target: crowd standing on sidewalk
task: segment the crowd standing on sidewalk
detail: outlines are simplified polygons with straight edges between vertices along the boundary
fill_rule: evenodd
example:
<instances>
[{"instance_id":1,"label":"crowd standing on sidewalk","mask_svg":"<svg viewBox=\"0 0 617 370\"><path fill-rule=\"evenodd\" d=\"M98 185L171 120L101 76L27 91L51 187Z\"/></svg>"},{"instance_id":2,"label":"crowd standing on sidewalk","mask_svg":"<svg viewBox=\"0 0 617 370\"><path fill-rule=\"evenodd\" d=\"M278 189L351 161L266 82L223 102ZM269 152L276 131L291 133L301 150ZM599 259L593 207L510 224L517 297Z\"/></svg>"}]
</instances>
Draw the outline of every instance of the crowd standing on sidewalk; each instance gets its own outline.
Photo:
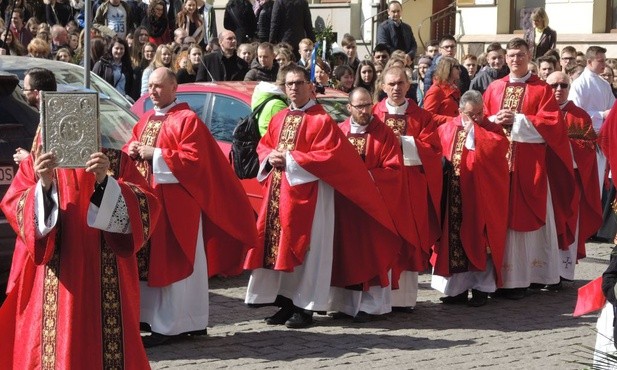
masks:
<instances>
[{"instance_id":1,"label":"crowd standing on sidewalk","mask_svg":"<svg viewBox=\"0 0 617 370\"><path fill-rule=\"evenodd\" d=\"M129 325L124 325L129 350L138 334L135 315L139 306L143 345L150 347L163 345L178 337L208 335L208 277L251 271L245 302L250 307L276 306L280 309L264 323L296 329L312 326L314 314L328 314L334 318L349 317L359 324L391 312L414 313L418 290L418 273L432 273L431 287L444 294L440 302L481 307L493 298L524 299L529 289L560 291L564 281L573 281L576 262L585 256L585 242L591 238L614 238L597 232L616 219L605 216L616 194L611 180L611 146L616 145L615 80L617 61L607 60L604 47L555 49L556 32L548 27L548 14L540 8L531 13L533 25L522 38L488 45L483 55L466 55L457 60L457 39L450 34L432 42L421 55L410 26L401 20L402 3L390 1L387 20L378 25L377 44L367 59L359 61L355 37L345 33L338 59L324 60L310 55L316 46L309 7L305 0L267 1L230 0L225 9L225 28L217 32L213 7L202 1L107 0L96 1L90 67L123 95L136 99L147 93L155 106L139 120L121 158L141 173L144 190L161 204L161 216L147 233L151 239L117 258L134 258L135 279L124 276L132 293ZM270 93L280 96L259 120L260 139L253 154L260 167L256 179L263 185L263 204L255 220L248 198L209 131L187 104L176 101L178 82L260 81L256 94ZM83 64L83 2L55 0L41 8L20 0L14 9L2 1L0 50L5 54L44 59ZM55 162L34 149L32 158L22 149L20 173L1 207L14 207L30 221L48 208L24 207L20 195L30 187L68 217L85 219L85 213L72 214L51 192L72 174L63 170L47 177ZM22 247L21 264L14 261L12 275L35 274L53 262L53 250L35 249L50 241L54 222L43 231L26 230L16 218L17 245ZM349 118L338 126L315 97L328 86L348 94ZM0 312L0 327L14 332L15 344L26 334L20 326L26 316L9 308L31 298L13 289ZM0 358L14 363L42 364L48 347L24 360L23 347L0 345ZM77 190L68 185L60 192L103 192L87 176L77 182L87 185ZM80 310L80 300L58 300L60 310ZM68 350L62 363L79 364L82 356ZM85 198L83 203L102 207L100 200ZM44 335L36 341L43 347L52 340ZM94 170L97 185L103 181L103 172ZM97 164L110 167L105 156Z\"/></svg>"}]
</instances>

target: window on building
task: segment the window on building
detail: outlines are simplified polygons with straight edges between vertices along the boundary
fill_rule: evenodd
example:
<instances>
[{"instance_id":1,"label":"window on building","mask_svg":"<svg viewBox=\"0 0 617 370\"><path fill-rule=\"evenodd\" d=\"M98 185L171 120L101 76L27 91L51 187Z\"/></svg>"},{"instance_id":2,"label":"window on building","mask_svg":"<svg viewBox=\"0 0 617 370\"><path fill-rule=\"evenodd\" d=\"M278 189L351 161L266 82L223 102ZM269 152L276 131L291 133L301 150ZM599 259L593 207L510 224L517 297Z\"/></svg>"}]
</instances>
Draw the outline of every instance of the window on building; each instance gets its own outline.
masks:
<instances>
[{"instance_id":1,"label":"window on building","mask_svg":"<svg viewBox=\"0 0 617 370\"><path fill-rule=\"evenodd\" d=\"M530 15L532 11L536 8L541 7L545 7L545 0L516 0L512 2L511 21L511 27L512 31L521 30L521 31L532 27L530 19ZM550 20L550 13L549 18Z\"/></svg>"}]
</instances>

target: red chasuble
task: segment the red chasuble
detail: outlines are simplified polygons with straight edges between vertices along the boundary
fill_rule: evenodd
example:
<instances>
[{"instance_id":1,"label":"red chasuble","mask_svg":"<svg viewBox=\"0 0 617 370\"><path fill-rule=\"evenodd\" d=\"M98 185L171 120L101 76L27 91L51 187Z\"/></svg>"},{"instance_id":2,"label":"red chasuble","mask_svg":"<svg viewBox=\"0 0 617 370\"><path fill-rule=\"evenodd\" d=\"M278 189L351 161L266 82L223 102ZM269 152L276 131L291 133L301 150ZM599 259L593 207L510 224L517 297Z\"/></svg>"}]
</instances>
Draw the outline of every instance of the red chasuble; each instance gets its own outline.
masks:
<instances>
[{"instance_id":1,"label":"red chasuble","mask_svg":"<svg viewBox=\"0 0 617 370\"><path fill-rule=\"evenodd\" d=\"M15 286L0 309L0 369L150 369L141 340L139 328L139 287L135 254L149 237L159 214L159 204L149 192L147 184L125 154L119 151L107 151L111 164L111 174L117 179L127 206L132 234L117 234L90 228L87 224L87 213L95 183L94 175L83 170L57 169L56 176L59 204L59 216L57 226L42 239L35 240L34 196L38 178L34 171L31 156L22 162L18 172L0 206L17 235L16 252L12 268Z\"/></svg>"},{"instance_id":2,"label":"red chasuble","mask_svg":"<svg viewBox=\"0 0 617 370\"><path fill-rule=\"evenodd\" d=\"M162 202L163 212L150 244L147 278L149 286L165 286L190 276L193 271L200 213L202 217L204 243L206 250L209 276L219 275L236 275L242 272L242 262L249 247L255 245L256 235L254 214L244 190L218 145L205 125L186 103L180 103L171 109L165 116L157 117L150 111L142 117L134 128L131 141L152 142L148 144L162 150L162 157L179 183L167 184L151 184L157 197ZM151 179L152 173L149 164L136 160L137 167L149 171L143 174Z\"/></svg>"},{"instance_id":3,"label":"red chasuble","mask_svg":"<svg viewBox=\"0 0 617 370\"><path fill-rule=\"evenodd\" d=\"M440 125L447 122L458 115L459 104L461 93L456 85L445 83L433 83L425 95L423 103L423 108L427 111L433 114L433 119Z\"/></svg>"},{"instance_id":4,"label":"red chasuble","mask_svg":"<svg viewBox=\"0 0 617 370\"><path fill-rule=\"evenodd\" d=\"M451 174L443 189L447 194L443 224L443 233L440 239L435 245L432 259L435 274L442 276L450 276L454 273L469 271L486 271L487 249L495 266L502 266L507 227L507 211L508 199L502 195L509 190L509 172L506 157L509 143L501 127L485 119L481 124L474 123L475 150L469 150L464 146L467 135L463 129L460 116L438 128L444 157L452 164ZM497 285L501 285L501 268L495 268Z\"/></svg>"},{"instance_id":5,"label":"red chasuble","mask_svg":"<svg viewBox=\"0 0 617 370\"><path fill-rule=\"evenodd\" d=\"M613 106L610 112L600 130L598 141L602 151L605 155L610 169L617 169L617 109L615 108L617 105L617 101Z\"/></svg>"},{"instance_id":6,"label":"red chasuble","mask_svg":"<svg viewBox=\"0 0 617 370\"><path fill-rule=\"evenodd\" d=\"M511 177L509 209L509 223L508 227L516 231L525 232L537 230L545 224L546 213L547 179L550 183L558 239L560 248L565 249L574 241L574 231L569 223L573 213L574 195L574 178L572 157L566 128L557 103L549 86L535 75L531 75L527 82L511 84L508 76L491 83L484 94L485 114L489 117L495 114L506 105L508 109L525 114L546 143L530 143L516 142L511 145Z\"/></svg>"},{"instance_id":7,"label":"red chasuble","mask_svg":"<svg viewBox=\"0 0 617 370\"><path fill-rule=\"evenodd\" d=\"M591 119L587 112L577 106L569 100L562 110L567 127L574 159L577 164L576 174L576 194L575 199L580 199L580 203L576 203L577 209L573 214L572 227L575 228L578 221L579 231L577 246L577 255L579 259L585 257L585 241L595 233L602 226L602 217L601 196L598 184L596 146L597 136L593 128Z\"/></svg>"},{"instance_id":8,"label":"red chasuble","mask_svg":"<svg viewBox=\"0 0 617 370\"><path fill-rule=\"evenodd\" d=\"M442 186L442 174L441 147L436 129L437 125L430 113L418 107L415 102L408 100L409 104L404 116L400 116L398 120L387 112L386 99L384 99L373 107L374 117L387 125L400 135L413 136L423 165L409 166L404 166L404 179L411 203L411 208L421 248L428 256L430 249L441 233L440 209ZM408 266L402 266L404 270L413 270L415 263L410 262ZM393 127L400 123L402 127Z\"/></svg>"},{"instance_id":9,"label":"red chasuble","mask_svg":"<svg viewBox=\"0 0 617 370\"><path fill-rule=\"evenodd\" d=\"M346 119L339 127L358 151L380 192L381 197L387 206L401 239L395 240L399 247L403 242L404 248L398 258L414 263L414 271L424 271L427 267L428 256L421 250L415 225L412 221L411 205L408 194L403 185L404 183L400 145L396 137L390 129L381 122L374 119L370 122L364 134L350 134L350 119ZM340 208L337 208L337 230L343 235L354 235L357 240L353 242L358 245L365 244L380 251L384 249L386 241L378 235L370 234L363 225L367 222L374 223L365 217L360 218L358 214L347 212L346 216L339 217Z\"/></svg>"},{"instance_id":10,"label":"red chasuble","mask_svg":"<svg viewBox=\"0 0 617 370\"><path fill-rule=\"evenodd\" d=\"M284 110L275 115L269 125L267 132L262 138L257 149L262 163L272 150L289 151L294 160L305 170L331 186L336 192L337 206L344 197L349 211L361 213L373 220L367 225L379 235L398 238L398 234L388 210L358 153L331 118L320 105L315 105L304 112ZM292 271L303 263L310 241L312 225L318 193L318 181L291 186L284 171L273 169L264 182L264 202L257 221L259 243L249 251L245 264L245 269L270 268L279 271ZM334 244L334 258L332 276L332 286L343 287L377 281L384 287L388 284L383 275L392 265L398 251L391 247L385 248L377 253L374 246L354 245L346 241ZM340 238L354 240L354 235L343 234Z\"/></svg>"}]
</instances>

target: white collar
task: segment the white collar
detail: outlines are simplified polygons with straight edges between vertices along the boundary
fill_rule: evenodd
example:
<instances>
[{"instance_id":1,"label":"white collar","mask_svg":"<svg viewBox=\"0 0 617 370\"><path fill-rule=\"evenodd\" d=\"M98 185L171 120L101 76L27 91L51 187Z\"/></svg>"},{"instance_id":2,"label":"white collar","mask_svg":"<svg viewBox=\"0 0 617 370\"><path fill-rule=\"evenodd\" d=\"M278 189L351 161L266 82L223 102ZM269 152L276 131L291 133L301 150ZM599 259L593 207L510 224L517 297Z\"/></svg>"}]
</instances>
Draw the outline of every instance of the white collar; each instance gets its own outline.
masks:
<instances>
[{"instance_id":1,"label":"white collar","mask_svg":"<svg viewBox=\"0 0 617 370\"><path fill-rule=\"evenodd\" d=\"M527 81L531 76L531 71L528 71L526 75L522 77L512 77L514 76L510 75L510 82L517 83L526 83Z\"/></svg>"},{"instance_id":2,"label":"white collar","mask_svg":"<svg viewBox=\"0 0 617 370\"><path fill-rule=\"evenodd\" d=\"M154 106L155 116L160 116L164 115L172 108L178 104L175 99L173 102L165 107L161 108L159 108L156 106Z\"/></svg>"},{"instance_id":3,"label":"white collar","mask_svg":"<svg viewBox=\"0 0 617 370\"><path fill-rule=\"evenodd\" d=\"M366 133L368 128L368 124L366 125L360 125L354 122L353 118L350 118L350 133L353 134L362 134Z\"/></svg>"},{"instance_id":4,"label":"white collar","mask_svg":"<svg viewBox=\"0 0 617 370\"><path fill-rule=\"evenodd\" d=\"M397 106L394 106L389 103L387 99L386 99L385 103L387 110L389 114L396 114L401 115L405 114L409 104L407 100L401 105Z\"/></svg>"},{"instance_id":5,"label":"white collar","mask_svg":"<svg viewBox=\"0 0 617 370\"><path fill-rule=\"evenodd\" d=\"M303 112L315 105L317 104L315 100L310 99L305 105L301 107L297 107L292 103L289 108L292 111L303 111Z\"/></svg>"}]
</instances>

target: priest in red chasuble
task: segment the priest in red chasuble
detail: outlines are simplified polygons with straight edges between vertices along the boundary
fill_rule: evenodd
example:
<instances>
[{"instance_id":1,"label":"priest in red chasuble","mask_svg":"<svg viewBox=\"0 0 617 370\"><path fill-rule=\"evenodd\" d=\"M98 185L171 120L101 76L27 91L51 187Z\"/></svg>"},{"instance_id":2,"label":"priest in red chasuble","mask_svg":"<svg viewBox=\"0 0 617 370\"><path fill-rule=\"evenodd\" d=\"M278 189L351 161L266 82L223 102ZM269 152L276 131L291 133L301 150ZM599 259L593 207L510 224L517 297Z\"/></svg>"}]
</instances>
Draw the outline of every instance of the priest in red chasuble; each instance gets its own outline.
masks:
<instances>
[{"instance_id":1,"label":"priest in red chasuble","mask_svg":"<svg viewBox=\"0 0 617 370\"><path fill-rule=\"evenodd\" d=\"M146 113L134 127L132 139L125 148L162 203L163 213L148 248L138 255L141 284L141 321L151 325L152 335L144 337L144 345L150 347L166 343L175 336L205 335L209 317L208 277L216 275L233 275L241 273L246 250L255 244L256 236L254 214L243 188L206 126L186 103L176 103L177 84L175 74L166 68L159 68L149 77L149 94L154 104L154 109Z\"/></svg>"},{"instance_id":2,"label":"priest in red chasuble","mask_svg":"<svg viewBox=\"0 0 617 370\"><path fill-rule=\"evenodd\" d=\"M508 198L503 196L509 191L509 174L506 156L509 147L509 143L500 125L491 122L483 115L483 102L481 93L470 89L461 98L459 105L459 116L439 127L438 131L446 164L444 168L444 205L443 233L435 245L432 260L434 268L431 286L447 296L440 299L445 304L461 303L476 307L484 305L487 301L488 294L495 291L500 280L501 269L494 268L502 265L507 225L507 215ZM468 290L472 290L472 298L468 300Z\"/></svg>"},{"instance_id":3,"label":"priest in red chasuble","mask_svg":"<svg viewBox=\"0 0 617 370\"><path fill-rule=\"evenodd\" d=\"M514 38L508 44L506 50L506 61L511 71L509 75L492 83L484 94L485 113L492 122L502 125L511 143L508 155L510 169L509 220L504 259L501 269L502 282L501 287L509 289L504 292L509 299L520 299L524 297L526 288L531 284L551 285L560 283L559 267L560 263L559 248L566 249L574 240L574 229L570 221L573 214L574 183L573 161L565 123L556 101L549 86L528 70L530 55L528 45L521 38Z\"/></svg>"},{"instance_id":4,"label":"priest in red chasuble","mask_svg":"<svg viewBox=\"0 0 617 370\"><path fill-rule=\"evenodd\" d=\"M0 206L18 237L12 269L13 287L0 311L0 369L107 369L111 368L148 369L149 365L141 340L139 326L139 287L135 254L142 248L150 236L159 214L159 204L149 191L149 187L127 156L120 151L110 150L92 154L83 169L58 169L54 153L41 153L41 149L24 159Z\"/></svg>"},{"instance_id":5,"label":"priest in red chasuble","mask_svg":"<svg viewBox=\"0 0 617 370\"><path fill-rule=\"evenodd\" d=\"M374 182L357 152L332 119L314 99L314 89L307 71L301 67L291 66L284 70L286 91L292 105L273 117L266 133L259 143L258 151L261 164L257 179L264 184L264 202L257 221L259 242L247 255L245 268L253 270L249 281L245 303L253 306L274 305L281 307L279 311L265 320L268 325L285 325L290 328L300 328L312 325L312 312L329 310L330 287L366 286L365 282L385 286L389 284L387 273L391 268L397 253L394 243L386 243L385 248L377 253L375 246L359 245L345 241L335 242L335 209L343 199L348 212L358 213L358 217L371 217L373 222L365 226L388 240L399 238L396 228Z\"/></svg>"},{"instance_id":6,"label":"priest in red chasuble","mask_svg":"<svg viewBox=\"0 0 617 370\"><path fill-rule=\"evenodd\" d=\"M402 154L399 141L392 131L384 124L373 117L371 112L373 107L371 94L365 88L357 88L350 93L347 107L352 115L339 126L343 133L354 146L365 164L391 214L400 238L386 238L382 235L371 231L370 227L375 221L365 215L349 212L349 208L337 205L335 231L335 242L351 242L357 245L366 245L366 249L375 248L378 253L383 250L398 250L404 244L401 253L409 255L417 252L420 257L422 253L416 242L417 232L410 221L412 217L408 194L403 185ZM374 285L367 290L333 287L331 293L332 310L354 317L354 322L363 322L373 319L375 315L379 315L391 312L391 288Z\"/></svg>"},{"instance_id":7,"label":"priest in red chasuble","mask_svg":"<svg viewBox=\"0 0 617 370\"><path fill-rule=\"evenodd\" d=\"M384 71L382 88L388 96L373 107L374 117L391 128L400 141L403 153L404 187L408 193L412 215L411 221L417 235L415 245L422 253L402 255L392 273L392 285L394 289L392 293L392 305L394 311L411 311L416 304L418 280L418 272L427 270L430 249L441 233L440 226L440 208L442 185L441 147L436 129L437 123L430 113L418 107L415 102L404 97L411 84L403 68L393 67Z\"/></svg>"},{"instance_id":8,"label":"priest in red chasuble","mask_svg":"<svg viewBox=\"0 0 617 370\"><path fill-rule=\"evenodd\" d=\"M575 265L579 259L585 257L585 241L590 237L595 234L602 224L602 218L601 195L598 187L593 185L599 183L596 150L597 136L592 124L591 118L587 112L568 99L571 80L567 74L557 71L550 74L546 81L550 86L559 105L567 127L573 155L576 186L574 209L572 220L573 227L576 231L574 243L567 249L560 249L560 275L562 279L573 280L574 276Z\"/></svg>"}]
</instances>

